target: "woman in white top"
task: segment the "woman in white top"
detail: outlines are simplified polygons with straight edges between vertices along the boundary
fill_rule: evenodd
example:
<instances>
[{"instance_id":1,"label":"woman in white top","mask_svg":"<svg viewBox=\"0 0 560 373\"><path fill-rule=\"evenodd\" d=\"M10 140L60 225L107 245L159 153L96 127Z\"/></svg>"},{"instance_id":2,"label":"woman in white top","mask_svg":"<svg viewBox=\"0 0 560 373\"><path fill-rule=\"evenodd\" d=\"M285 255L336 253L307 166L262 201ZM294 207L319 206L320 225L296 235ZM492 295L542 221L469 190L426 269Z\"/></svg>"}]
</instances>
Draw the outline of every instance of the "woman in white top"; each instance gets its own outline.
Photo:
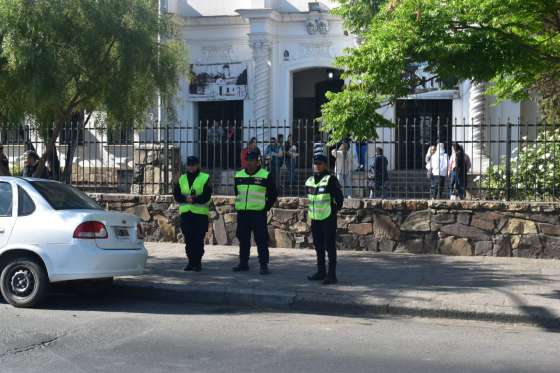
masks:
<instances>
[{"instance_id":1,"label":"woman in white top","mask_svg":"<svg viewBox=\"0 0 560 373\"><path fill-rule=\"evenodd\" d=\"M431 199L441 199L448 168L448 156L445 150L445 146L443 143L439 143L436 148L434 152L430 154L429 160L429 164L427 164L427 167L431 173ZM428 160L428 154L425 159Z\"/></svg>"},{"instance_id":2,"label":"woman in white top","mask_svg":"<svg viewBox=\"0 0 560 373\"><path fill-rule=\"evenodd\" d=\"M353 162L352 161L352 153L349 149L349 145L347 142L343 142L339 147L338 150L334 149L332 151L332 156L336 158L335 167L335 173L337 178L342 186L345 197L351 197L352 193L352 179L351 174Z\"/></svg>"}]
</instances>

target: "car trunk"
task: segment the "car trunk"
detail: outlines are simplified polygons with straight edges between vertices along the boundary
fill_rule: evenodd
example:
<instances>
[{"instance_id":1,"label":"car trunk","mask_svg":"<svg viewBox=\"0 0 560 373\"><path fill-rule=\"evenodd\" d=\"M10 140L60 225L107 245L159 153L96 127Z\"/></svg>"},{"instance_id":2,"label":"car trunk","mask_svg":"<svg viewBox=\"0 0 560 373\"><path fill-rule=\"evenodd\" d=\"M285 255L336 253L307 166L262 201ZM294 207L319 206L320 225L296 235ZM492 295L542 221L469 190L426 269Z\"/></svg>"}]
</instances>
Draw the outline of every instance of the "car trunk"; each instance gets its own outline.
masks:
<instances>
[{"instance_id":1,"label":"car trunk","mask_svg":"<svg viewBox=\"0 0 560 373\"><path fill-rule=\"evenodd\" d=\"M95 239L97 247L108 250L131 249L141 249L141 241L137 237L137 230L138 218L133 215L123 213L106 211L99 211L101 212L89 214L84 217L84 221L97 221L103 223L107 229L108 237L105 239Z\"/></svg>"}]
</instances>

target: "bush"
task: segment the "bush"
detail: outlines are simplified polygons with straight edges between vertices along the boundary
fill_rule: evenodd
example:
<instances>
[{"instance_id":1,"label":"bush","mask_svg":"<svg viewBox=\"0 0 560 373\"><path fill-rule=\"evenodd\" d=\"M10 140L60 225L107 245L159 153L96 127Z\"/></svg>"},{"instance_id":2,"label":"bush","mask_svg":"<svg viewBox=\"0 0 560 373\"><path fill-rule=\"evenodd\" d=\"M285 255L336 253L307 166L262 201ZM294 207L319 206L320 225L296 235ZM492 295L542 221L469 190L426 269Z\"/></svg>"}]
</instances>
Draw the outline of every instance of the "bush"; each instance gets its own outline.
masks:
<instances>
[{"instance_id":1,"label":"bush","mask_svg":"<svg viewBox=\"0 0 560 373\"><path fill-rule=\"evenodd\" d=\"M512 157L511 162L511 199L518 200L560 200L560 129L548 129L539 134L535 141L528 141L525 137L523 144ZM507 195L507 171L505 160L501 165L491 165L480 180L480 187L487 192L487 197L494 199L505 199Z\"/></svg>"}]
</instances>

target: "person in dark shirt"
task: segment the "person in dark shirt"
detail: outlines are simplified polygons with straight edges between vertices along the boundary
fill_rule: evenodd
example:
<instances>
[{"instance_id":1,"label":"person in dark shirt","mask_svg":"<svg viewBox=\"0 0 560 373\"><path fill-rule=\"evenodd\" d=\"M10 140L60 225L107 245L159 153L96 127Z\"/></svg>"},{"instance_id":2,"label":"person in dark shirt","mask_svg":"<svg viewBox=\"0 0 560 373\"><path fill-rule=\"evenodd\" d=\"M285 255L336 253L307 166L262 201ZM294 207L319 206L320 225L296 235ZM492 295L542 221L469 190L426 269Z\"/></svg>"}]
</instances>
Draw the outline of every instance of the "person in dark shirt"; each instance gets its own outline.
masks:
<instances>
[{"instance_id":1,"label":"person in dark shirt","mask_svg":"<svg viewBox=\"0 0 560 373\"><path fill-rule=\"evenodd\" d=\"M248 271L251 241L251 233L253 233L257 247L260 265L260 274L265 275L269 274L269 239L267 223L267 213L274 205L278 196L275 181L270 173L261 167L259 160L259 153L253 151L247 154L247 163L245 168L237 172L235 176L235 193L236 197L235 208L237 212L237 236L240 245L239 256L239 264L233 268L234 272Z\"/></svg>"},{"instance_id":2,"label":"person in dark shirt","mask_svg":"<svg viewBox=\"0 0 560 373\"><path fill-rule=\"evenodd\" d=\"M307 278L311 281L323 281L324 285L336 284L338 281L336 274L337 255L336 248L337 220L337 213L342 208L344 199L340 183L328 170L328 158L323 155L318 155L314 157L314 175L307 180L306 185L309 201L309 209L308 213L311 220L311 227L314 244L317 256L317 272ZM329 259L328 272L326 266L325 253L327 253Z\"/></svg>"},{"instance_id":3,"label":"person in dark shirt","mask_svg":"<svg viewBox=\"0 0 560 373\"><path fill-rule=\"evenodd\" d=\"M179 205L179 209L181 222L181 228L186 245L185 249L187 257L189 261L184 270L191 271L200 272L202 268L201 262L204 254L204 241L208 228L208 224L209 206L212 193L212 189L210 185L209 175L200 171L199 162L197 157L192 156L187 158L187 172L179 178L179 181L175 184L173 194L176 201Z\"/></svg>"},{"instance_id":4,"label":"person in dark shirt","mask_svg":"<svg viewBox=\"0 0 560 373\"><path fill-rule=\"evenodd\" d=\"M24 167L22 173L22 177L29 177L42 178L46 179L50 177L49 176L47 166L43 167L43 170L41 174L37 174L37 170L39 166L40 158L36 152L32 150L29 150L24 153Z\"/></svg>"},{"instance_id":5,"label":"person in dark shirt","mask_svg":"<svg viewBox=\"0 0 560 373\"><path fill-rule=\"evenodd\" d=\"M374 188L376 198L385 198L385 186L388 180L388 160L383 154L383 149L379 147L376 150L376 156L374 160L373 166Z\"/></svg>"}]
</instances>

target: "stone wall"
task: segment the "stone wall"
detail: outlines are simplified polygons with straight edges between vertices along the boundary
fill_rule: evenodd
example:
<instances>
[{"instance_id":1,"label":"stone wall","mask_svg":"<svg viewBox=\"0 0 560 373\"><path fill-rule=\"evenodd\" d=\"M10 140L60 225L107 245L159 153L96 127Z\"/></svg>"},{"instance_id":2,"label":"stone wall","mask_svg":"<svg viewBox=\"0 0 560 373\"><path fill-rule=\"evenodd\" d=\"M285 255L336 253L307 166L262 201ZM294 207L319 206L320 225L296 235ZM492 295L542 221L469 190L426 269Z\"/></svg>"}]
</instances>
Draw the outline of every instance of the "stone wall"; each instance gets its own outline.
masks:
<instances>
[{"instance_id":1,"label":"stone wall","mask_svg":"<svg viewBox=\"0 0 560 373\"><path fill-rule=\"evenodd\" d=\"M374 200L346 199L338 220L338 247L342 250L352 250L382 252L403 252L419 254L428 254L493 256L541 258L560 258L560 205L548 203L513 203L466 201L428 201ZM141 218L148 241L182 241L177 208L171 196L92 195L100 204L109 209L134 213ZM300 198L282 198L268 216L271 247L304 248L313 247L306 210L307 200ZM236 220L232 197L218 197L213 198L207 244L234 245L238 242L235 236Z\"/></svg>"}]
</instances>

